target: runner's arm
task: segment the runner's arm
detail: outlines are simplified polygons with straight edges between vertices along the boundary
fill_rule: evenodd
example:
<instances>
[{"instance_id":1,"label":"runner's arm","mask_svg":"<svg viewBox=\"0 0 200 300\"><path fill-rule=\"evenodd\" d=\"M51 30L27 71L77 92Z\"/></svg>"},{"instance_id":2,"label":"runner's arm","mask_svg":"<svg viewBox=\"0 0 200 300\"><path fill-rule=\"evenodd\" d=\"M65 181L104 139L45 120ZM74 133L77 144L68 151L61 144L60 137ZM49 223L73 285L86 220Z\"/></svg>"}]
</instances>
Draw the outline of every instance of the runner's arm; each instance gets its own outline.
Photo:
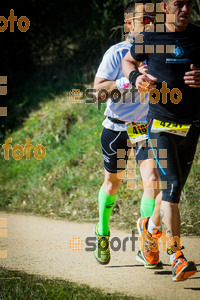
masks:
<instances>
[{"instance_id":1,"label":"runner's arm","mask_svg":"<svg viewBox=\"0 0 200 300\"><path fill-rule=\"evenodd\" d=\"M135 60L132 56L130 50L125 56L122 61L122 66L123 72L130 82L135 85L137 89L142 89L140 88L144 87L144 83L146 83L145 87L149 89L154 88L157 86L153 83L157 80L154 76L148 74L146 75L142 75L139 71L138 69L139 65L141 62Z\"/></svg>"},{"instance_id":2,"label":"runner's arm","mask_svg":"<svg viewBox=\"0 0 200 300\"><path fill-rule=\"evenodd\" d=\"M139 70L138 69L138 68L141 62L136 61L132 56L129 50L123 59L122 62L122 67L124 75L128 78L129 78L129 74L133 71Z\"/></svg>"},{"instance_id":3,"label":"runner's arm","mask_svg":"<svg viewBox=\"0 0 200 300\"><path fill-rule=\"evenodd\" d=\"M112 81L105 78L95 77L94 84L94 90L95 88L97 92L98 92L103 89L106 89L107 90L109 94L113 91L111 90L117 89L116 81Z\"/></svg>"},{"instance_id":4,"label":"runner's arm","mask_svg":"<svg viewBox=\"0 0 200 300\"><path fill-rule=\"evenodd\" d=\"M96 89L96 91L95 95L97 99L97 101L102 99L103 96L104 97L106 96L102 92L102 98L101 96L101 93L98 92L104 89L106 89L108 93L107 99L108 98L112 96L114 96L110 94L115 90L116 90L116 97L118 93L118 92L122 92L127 88L129 87L129 80L125 77L123 77L114 81L109 80L105 78L101 78L96 76L94 82L94 89ZM142 74L144 74L148 72L147 65L140 63L139 70Z\"/></svg>"}]
</instances>

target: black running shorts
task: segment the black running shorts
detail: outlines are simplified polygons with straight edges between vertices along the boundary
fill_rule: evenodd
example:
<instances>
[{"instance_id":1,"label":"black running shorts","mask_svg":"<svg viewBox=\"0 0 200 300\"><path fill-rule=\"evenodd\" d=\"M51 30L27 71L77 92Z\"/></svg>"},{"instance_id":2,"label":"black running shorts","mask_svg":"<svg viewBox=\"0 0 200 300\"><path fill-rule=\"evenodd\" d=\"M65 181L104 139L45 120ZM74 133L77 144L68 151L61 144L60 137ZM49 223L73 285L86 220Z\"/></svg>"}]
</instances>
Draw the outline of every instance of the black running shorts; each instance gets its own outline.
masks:
<instances>
[{"instance_id":1,"label":"black running shorts","mask_svg":"<svg viewBox=\"0 0 200 300\"><path fill-rule=\"evenodd\" d=\"M174 203L178 203L180 199L181 191L182 191L190 171L194 157L196 149L200 131L200 127L196 124L191 126L188 133L186 137L181 136L170 133L164 132L154 133L151 131L152 123L152 119L148 119L148 132L152 146L152 149L150 146L149 148L157 162L158 171L160 178L161 182L163 182L162 195L162 200Z\"/></svg>"},{"instance_id":2,"label":"black running shorts","mask_svg":"<svg viewBox=\"0 0 200 300\"><path fill-rule=\"evenodd\" d=\"M103 128L103 130L101 136L101 143L103 155L104 163L104 168L110 173L115 173L123 171L126 167L126 165L128 158L129 152L131 148L128 144L129 137L128 136L127 131L114 131L109 129ZM148 150L146 146L147 141L144 141L142 145L141 141L140 143L136 143L136 147L131 147L135 150L137 164L138 162L139 164L144 160L148 158ZM117 155L117 150L120 149L125 150L123 155ZM118 162L121 158L120 167Z\"/></svg>"}]
</instances>

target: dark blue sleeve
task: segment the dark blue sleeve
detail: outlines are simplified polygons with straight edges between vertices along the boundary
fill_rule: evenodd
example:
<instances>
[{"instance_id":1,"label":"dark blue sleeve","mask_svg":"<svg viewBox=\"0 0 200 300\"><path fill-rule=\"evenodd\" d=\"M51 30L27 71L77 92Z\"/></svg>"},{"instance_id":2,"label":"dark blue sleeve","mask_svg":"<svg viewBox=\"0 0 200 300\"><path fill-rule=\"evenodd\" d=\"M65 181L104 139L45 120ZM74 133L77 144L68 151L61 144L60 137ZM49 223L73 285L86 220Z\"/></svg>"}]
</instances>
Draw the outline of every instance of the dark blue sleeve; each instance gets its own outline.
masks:
<instances>
[{"instance_id":1,"label":"dark blue sleeve","mask_svg":"<svg viewBox=\"0 0 200 300\"><path fill-rule=\"evenodd\" d=\"M141 62L148 59L148 58L147 54L143 52L144 53L139 53L137 50L136 48L135 50L135 46L137 48L138 44L134 45L136 44L134 43L131 48L130 51L132 57L137 61ZM142 48L144 48L143 50L144 52L145 47ZM137 51L137 53L135 52Z\"/></svg>"}]
</instances>

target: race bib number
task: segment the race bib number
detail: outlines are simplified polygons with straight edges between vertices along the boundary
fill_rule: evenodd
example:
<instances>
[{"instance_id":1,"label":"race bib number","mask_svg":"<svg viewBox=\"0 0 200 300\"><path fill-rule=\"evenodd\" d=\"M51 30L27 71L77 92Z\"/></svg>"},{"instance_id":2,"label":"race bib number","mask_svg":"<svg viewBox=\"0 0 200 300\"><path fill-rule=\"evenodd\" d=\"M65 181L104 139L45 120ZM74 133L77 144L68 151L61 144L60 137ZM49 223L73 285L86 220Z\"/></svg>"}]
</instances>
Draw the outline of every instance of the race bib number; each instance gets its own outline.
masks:
<instances>
[{"instance_id":1,"label":"race bib number","mask_svg":"<svg viewBox=\"0 0 200 300\"><path fill-rule=\"evenodd\" d=\"M132 143L133 142L137 142L145 140L148 138L147 131L147 123L140 123L130 122L126 122L126 127L129 137Z\"/></svg>"},{"instance_id":2,"label":"race bib number","mask_svg":"<svg viewBox=\"0 0 200 300\"><path fill-rule=\"evenodd\" d=\"M167 132L178 135L182 136L186 136L188 132L191 125L187 124L180 124L166 121L162 121L154 119L153 122L151 131L156 133L157 132Z\"/></svg>"}]
</instances>

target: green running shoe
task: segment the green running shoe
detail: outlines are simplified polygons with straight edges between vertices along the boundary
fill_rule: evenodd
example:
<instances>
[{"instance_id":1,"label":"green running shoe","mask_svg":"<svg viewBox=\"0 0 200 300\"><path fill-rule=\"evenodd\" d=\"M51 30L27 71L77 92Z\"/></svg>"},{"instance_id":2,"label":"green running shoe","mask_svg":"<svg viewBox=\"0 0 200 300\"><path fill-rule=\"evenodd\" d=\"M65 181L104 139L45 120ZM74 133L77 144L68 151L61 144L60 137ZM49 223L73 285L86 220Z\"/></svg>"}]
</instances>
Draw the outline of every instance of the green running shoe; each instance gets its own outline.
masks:
<instances>
[{"instance_id":1,"label":"green running shoe","mask_svg":"<svg viewBox=\"0 0 200 300\"><path fill-rule=\"evenodd\" d=\"M109 263L111 258L110 255L109 240L110 234L107 236L103 236L98 234L97 230L97 226L99 225L95 225L94 232L94 234L96 238L96 247L95 251L93 251L94 256L98 263L105 265Z\"/></svg>"},{"instance_id":2,"label":"green running shoe","mask_svg":"<svg viewBox=\"0 0 200 300\"><path fill-rule=\"evenodd\" d=\"M161 260L160 259L158 263L154 265L148 264L149 263L145 260L143 258L141 254L141 250L139 249L137 254L136 256L136 260L141 263L144 264L145 268L150 269L163 269L163 264Z\"/></svg>"}]
</instances>

